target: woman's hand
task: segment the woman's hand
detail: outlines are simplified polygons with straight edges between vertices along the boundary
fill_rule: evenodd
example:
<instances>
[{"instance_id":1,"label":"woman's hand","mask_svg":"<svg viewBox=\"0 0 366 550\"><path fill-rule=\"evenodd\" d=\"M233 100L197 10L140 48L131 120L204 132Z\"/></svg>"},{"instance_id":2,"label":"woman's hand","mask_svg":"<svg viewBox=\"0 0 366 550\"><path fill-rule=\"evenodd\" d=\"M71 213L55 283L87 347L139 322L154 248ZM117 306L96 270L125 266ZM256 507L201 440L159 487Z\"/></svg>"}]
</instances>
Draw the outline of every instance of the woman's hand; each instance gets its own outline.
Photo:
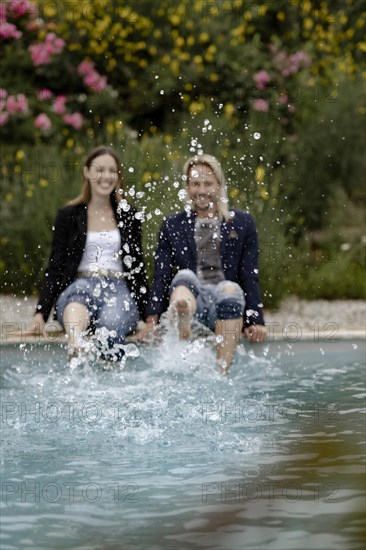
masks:
<instances>
[{"instance_id":1,"label":"woman's hand","mask_svg":"<svg viewBox=\"0 0 366 550\"><path fill-rule=\"evenodd\" d=\"M30 330L36 334L44 334L46 329L46 324L44 320L43 316L41 313L37 313L33 316L31 324L31 328Z\"/></svg>"},{"instance_id":2,"label":"woman's hand","mask_svg":"<svg viewBox=\"0 0 366 550\"><path fill-rule=\"evenodd\" d=\"M267 330L265 326L264 325L256 324L257 325L252 325L244 329L244 335L249 341L254 342L264 342L267 336Z\"/></svg>"}]
</instances>

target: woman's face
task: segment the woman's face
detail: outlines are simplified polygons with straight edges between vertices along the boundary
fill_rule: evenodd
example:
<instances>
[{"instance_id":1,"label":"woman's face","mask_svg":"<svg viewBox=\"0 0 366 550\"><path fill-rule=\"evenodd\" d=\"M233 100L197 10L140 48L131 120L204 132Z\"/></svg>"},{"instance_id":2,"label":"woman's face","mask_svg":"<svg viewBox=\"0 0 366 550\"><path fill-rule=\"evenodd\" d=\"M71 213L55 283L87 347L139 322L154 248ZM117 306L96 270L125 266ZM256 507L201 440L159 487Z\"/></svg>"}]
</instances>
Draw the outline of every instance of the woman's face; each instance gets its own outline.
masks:
<instances>
[{"instance_id":1,"label":"woman's face","mask_svg":"<svg viewBox=\"0 0 366 550\"><path fill-rule=\"evenodd\" d=\"M89 168L84 167L84 176L90 181L91 192L92 196L103 197L108 197L115 189L118 182L118 167L114 158L108 154L103 154L93 159Z\"/></svg>"}]
</instances>

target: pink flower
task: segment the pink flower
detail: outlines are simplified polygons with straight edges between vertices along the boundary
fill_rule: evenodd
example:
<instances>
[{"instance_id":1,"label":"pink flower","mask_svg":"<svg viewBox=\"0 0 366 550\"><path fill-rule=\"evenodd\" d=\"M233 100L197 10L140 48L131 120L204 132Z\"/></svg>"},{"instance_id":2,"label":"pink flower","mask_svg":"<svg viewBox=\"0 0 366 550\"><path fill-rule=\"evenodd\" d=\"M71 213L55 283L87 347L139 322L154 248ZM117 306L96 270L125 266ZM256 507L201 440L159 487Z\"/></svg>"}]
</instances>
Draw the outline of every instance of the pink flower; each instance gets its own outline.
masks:
<instances>
[{"instance_id":1,"label":"pink flower","mask_svg":"<svg viewBox=\"0 0 366 550\"><path fill-rule=\"evenodd\" d=\"M42 113L38 115L34 121L34 124L36 128L46 131L50 129L52 125L51 121L48 116L44 113Z\"/></svg>"},{"instance_id":2,"label":"pink flower","mask_svg":"<svg viewBox=\"0 0 366 550\"><path fill-rule=\"evenodd\" d=\"M45 42L52 54L56 54L61 53L63 49L65 44L64 40L56 36L55 33L51 32L46 35Z\"/></svg>"},{"instance_id":3,"label":"pink flower","mask_svg":"<svg viewBox=\"0 0 366 550\"><path fill-rule=\"evenodd\" d=\"M6 108L10 114L14 115L18 113L24 113L28 111L28 102L26 96L23 94L18 94L15 96L8 96L7 100L6 101Z\"/></svg>"},{"instance_id":4,"label":"pink flower","mask_svg":"<svg viewBox=\"0 0 366 550\"><path fill-rule=\"evenodd\" d=\"M280 105L284 105L287 104L289 99L287 93L283 91L279 97L278 98L278 102Z\"/></svg>"},{"instance_id":5,"label":"pink flower","mask_svg":"<svg viewBox=\"0 0 366 550\"><path fill-rule=\"evenodd\" d=\"M16 98L17 100L17 102L18 112L22 113L26 113L28 110L28 101L25 95L23 94L17 94Z\"/></svg>"},{"instance_id":6,"label":"pink flower","mask_svg":"<svg viewBox=\"0 0 366 550\"><path fill-rule=\"evenodd\" d=\"M1 4L0 2L0 23L2 23L6 22L6 5L3 1Z\"/></svg>"},{"instance_id":7,"label":"pink flower","mask_svg":"<svg viewBox=\"0 0 366 550\"><path fill-rule=\"evenodd\" d=\"M107 86L107 79L105 76L101 76L94 68L95 65L94 62L88 61L85 60L79 64L78 69L77 68L79 74L84 77L83 80L85 86L90 87L93 91L98 92L106 88Z\"/></svg>"},{"instance_id":8,"label":"pink flower","mask_svg":"<svg viewBox=\"0 0 366 550\"><path fill-rule=\"evenodd\" d=\"M51 52L49 52L43 43L38 43L31 45L29 48L31 55L31 57L32 61L35 66L41 66L39 65L49 64L51 60Z\"/></svg>"},{"instance_id":9,"label":"pink flower","mask_svg":"<svg viewBox=\"0 0 366 550\"><path fill-rule=\"evenodd\" d=\"M5 21L0 23L0 38L1 38L5 40L9 38L15 39L19 39L22 35L22 32L18 30L16 26L13 24L9 23Z\"/></svg>"},{"instance_id":10,"label":"pink flower","mask_svg":"<svg viewBox=\"0 0 366 550\"><path fill-rule=\"evenodd\" d=\"M26 0L13 0L10 5L10 9L13 16L13 17L17 18L27 14L28 13L33 18L37 16L37 6L34 4L32 4Z\"/></svg>"},{"instance_id":11,"label":"pink flower","mask_svg":"<svg viewBox=\"0 0 366 550\"><path fill-rule=\"evenodd\" d=\"M253 80L255 81L256 85L259 90L264 90L269 82L271 82L272 79L268 72L264 70L261 70L253 75Z\"/></svg>"},{"instance_id":12,"label":"pink flower","mask_svg":"<svg viewBox=\"0 0 366 550\"><path fill-rule=\"evenodd\" d=\"M65 43L62 39L57 37L54 33L48 33L45 38L45 42L37 43L30 46L29 49L31 53L31 58L34 65L37 66L51 63L51 57L53 54L57 54L61 53L64 47Z\"/></svg>"},{"instance_id":13,"label":"pink flower","mask_svg":"<svg viewBox=\"0 0 366 550\"><path fill-rule=\"evenodd\" d=\"M83 119L82 115L78 112L76 112L72 114L67 114L63 117L66 124L70 125L71 126L76 130L80 129L83 125Z\"/></svg>"},{"instance_id":14,"label":"pink flower","mask_svg":"<svg viewBox=\"0 0 366 550\"><path fill-rule=\"evenodd\" d=\"M8 95L7 90L6 90L2 88L0 88L0 100L2 100L6 99L7 95Z\"/></svg>"},{"instance_id":15,"label":"pink flower","mask_svg":"<svg viewBox=\"0 0 366 550\"><path fill-rule=\"evenodd\" d=\"M290 76L292 74L296 74L301 68L309 66L311 63L311 59L309 55L305 52L300 50L293 54L289 55L285 52L280 52L275 55L274 59L274 63L284 77Z\"/></svg>"},{"instance_id":16,"label":"pink flower","mask_svg":"<svg viewBox=\"0 0 366 550\"><path fill-rule=\"evenodd\" d=\"M9 119L9 114L6 112L1 112L0 115L0 126L2 126L6 125Z\"/></svg>"},{"instance_id":17,"label":"pink flower","mask_svg":"<svg viewBox=\"0 0 366 550\"><path fill-rule=\"evenodd\" d=\"M53 107L54 112L59 115L61 115L65 113L65 104L67 99L66 96L60 95L56 97Z\"/></svg>"},{"instance_id":18,"label":"pink flower","mask_svg":"<svg viewBox=\"0 0 366 550\"><path fill-rule=\"evenodd\" d=\"M94 70L94 62L87 61L85 60L79 64L78 68L77 68L79 75L85 75L89 73Z\"/></svg>"},{"instance_id":19,"label":"pink flower","mask_svg":"<svg viewBox=\"0 0 366 550\"><path fill-rule=\"evenodd\" d=\"M84 76L83 81L85 85L85 86L90 87L93 91L98 92L106 88L107 84L107 78L102 76L98 73L96 71L92 71Z\"/></svg>"},{"instance_id":20,"label":"pink flower","mask_svg":"<svg viewBox=\"0 0 366 550\"><path fill-rule=\"evenodd\" d=\"M52 91L46 88L44 88L37 91L37 98L41 101L45 101L51 98L53 95Z\"/></svg>"},{"instance_id":21,"label":"pink flower","mask_svg":"<svg viewBox=\"0 0 366 550\"><path fill-rule=\"evenodd\" d=\"M262 99L258 99L253 102L253 109L257 111L264 112L268 112L269 110L269 104L266 100Z\"/></svg>"}]
</instances>

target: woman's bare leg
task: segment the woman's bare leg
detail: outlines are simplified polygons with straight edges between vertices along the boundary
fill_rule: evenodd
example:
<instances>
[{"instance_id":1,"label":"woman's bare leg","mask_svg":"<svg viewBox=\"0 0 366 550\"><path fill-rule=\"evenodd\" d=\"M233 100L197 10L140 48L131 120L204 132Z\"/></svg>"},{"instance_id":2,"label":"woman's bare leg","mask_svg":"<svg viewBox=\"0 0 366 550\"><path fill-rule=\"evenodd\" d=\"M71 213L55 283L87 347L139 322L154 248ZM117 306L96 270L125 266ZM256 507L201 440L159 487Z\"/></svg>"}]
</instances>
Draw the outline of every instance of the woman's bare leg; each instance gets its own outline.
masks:
<instances>
[{"instance_id":1,"label":"woman's bare leg","mask_svg":"<svg viewBox=\"0 0 366 550\"><path fill-rule=\"evenodd\" d=\"M66 307L63 313L63 322L68 340L69 350L69 355L77 351L79 347L78 343L83 333L89 325L90 319L90 315L88 310L83 304L76 302L71 302Z\"/></svg>"}]
</instances>

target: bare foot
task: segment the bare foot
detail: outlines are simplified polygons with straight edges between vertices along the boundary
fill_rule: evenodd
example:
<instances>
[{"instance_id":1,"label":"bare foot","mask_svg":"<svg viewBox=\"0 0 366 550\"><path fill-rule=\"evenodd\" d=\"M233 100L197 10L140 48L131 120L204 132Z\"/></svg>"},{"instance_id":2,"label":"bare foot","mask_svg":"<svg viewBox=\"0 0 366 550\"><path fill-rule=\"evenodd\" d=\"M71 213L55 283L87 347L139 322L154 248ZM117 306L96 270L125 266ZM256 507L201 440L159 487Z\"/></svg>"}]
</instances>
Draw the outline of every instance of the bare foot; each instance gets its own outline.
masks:
<instances>
[{"instance_id":1,"label":"bare foot","mask_svg":"<svg viewBox=\"0 0 366 550\"><path fill-rule=\"evenodd\" d=\"M220 374L223 376L227 375L229 371L230 367L225 360L220 359L219 358L217 362L220 372Z\"/></svg>"},{"instance_id":2,"label":"bare foot","mask_svg":"<svg viewBox=\"0 0 366 550\"><path fill-rule=\"evenodd\" d=\"M69 363L74 359L79 359L80 356L82 351L80 347L76 346L70 346L68 350L67 361Z\"/></svg>"},{"instance_id":3,"label":"bare foot","mask_svg":"<svg viewBox=\"0 0 366 550\"><path fill-rule=\"evenodd\" d=\"M177 312L178 318L178 324L179 338L182 340L186 340L190 338L191 332L191 317L188 302L184 299L180 299L175 302L175 307Z\"/></svg>"}]
</instances>

